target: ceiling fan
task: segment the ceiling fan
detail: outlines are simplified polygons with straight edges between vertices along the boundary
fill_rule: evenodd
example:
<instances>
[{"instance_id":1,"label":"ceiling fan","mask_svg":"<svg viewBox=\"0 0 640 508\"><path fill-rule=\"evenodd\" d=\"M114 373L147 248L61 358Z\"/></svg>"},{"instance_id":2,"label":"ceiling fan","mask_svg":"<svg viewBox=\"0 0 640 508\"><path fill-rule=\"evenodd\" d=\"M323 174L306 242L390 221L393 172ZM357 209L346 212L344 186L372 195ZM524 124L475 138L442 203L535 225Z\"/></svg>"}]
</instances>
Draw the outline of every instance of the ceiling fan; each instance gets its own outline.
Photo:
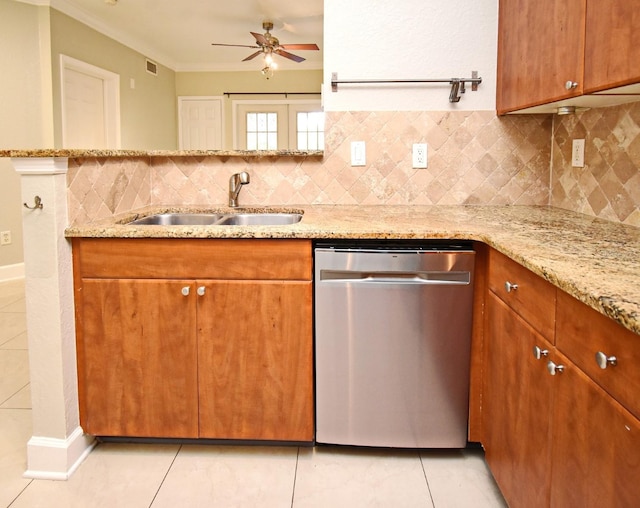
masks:
<instances>
[{"instance_id":1,"label":"ceiling fan","mask_svg":"<svg viewBox=\"0 0 640 508\"><path fill-rule=\"evenodd\" d=\"M262 26L265 31L264 34L250 32L256 40L256 45L250 45L229 44L219 43L212 43L213 46L247 47L258 50L241 61L247 61L252 59L259 55L263 54L267 57L276 54L299 63L306 59L285 50L320 50L316 44L280 44L279 40L269 32L273 29L273 23L269 21L263 21Z\"/></svg>"}]
</instances>

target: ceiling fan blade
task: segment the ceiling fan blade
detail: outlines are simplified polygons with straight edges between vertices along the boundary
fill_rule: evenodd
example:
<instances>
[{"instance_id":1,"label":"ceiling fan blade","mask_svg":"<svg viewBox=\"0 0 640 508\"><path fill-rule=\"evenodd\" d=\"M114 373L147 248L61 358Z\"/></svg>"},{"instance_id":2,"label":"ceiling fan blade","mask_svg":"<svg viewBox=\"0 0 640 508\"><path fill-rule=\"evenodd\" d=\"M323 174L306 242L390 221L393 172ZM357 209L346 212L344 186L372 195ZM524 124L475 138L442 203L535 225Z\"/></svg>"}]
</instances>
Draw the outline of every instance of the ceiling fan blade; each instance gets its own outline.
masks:
<instances>
[{"instance_id":1,"label":"ceiling fan blade","mask_svg":"<svg viewBox=\"0 0 640 508\"><path fill-rule=\"evenodd\" d=\"M254 37L259 45L264 46L269 46L269 42L264 36L264 35L253 32L250 32Z\"/></svg>"},{"instance_id":2,"label":"ceiling fan blade","mask_svg":"<svg viewBox=\"0 0 640 508\"><path fill-rule=\"evenodd\" d=\"M211 45L216 46L235 47L244 47L251 48L256 49L254 48L259 48L259 46L253 45L243 45L235 44L215 43L211 43Z\"/></svg>"},{"instance_id":3,"label":"ceiling fan blade","mask_svg":"<svg viewBox=\"0 0 640 508\"><path fill-rule=\"evenodd\" d=\"M247 57L242 60L242 61L246 61L250 60L263 53L263 51L261 50L259 50Z\"/></svg>"},{"instance_id":4,"label":"ceiling fan blade","mask_svg":"<svg viewBox=\"0 0 640 508\"><path fill-rule=\"evenodd\" d=\"M281 49L275 49L274 52L279 55L283 57L294 61L299 63L305 60L305 58L287 52Z\"/></svg>"},{"instance_id":5,"label":"ceiling fan blade","mask_svg":"<svg viewBox=\"0 0 640 508\"><path fill-rule=\"evenodd\" d=\"M281 44L280 47L287 50L319 50L319 47L315 44Z\"/></svg>"}]
</instances>

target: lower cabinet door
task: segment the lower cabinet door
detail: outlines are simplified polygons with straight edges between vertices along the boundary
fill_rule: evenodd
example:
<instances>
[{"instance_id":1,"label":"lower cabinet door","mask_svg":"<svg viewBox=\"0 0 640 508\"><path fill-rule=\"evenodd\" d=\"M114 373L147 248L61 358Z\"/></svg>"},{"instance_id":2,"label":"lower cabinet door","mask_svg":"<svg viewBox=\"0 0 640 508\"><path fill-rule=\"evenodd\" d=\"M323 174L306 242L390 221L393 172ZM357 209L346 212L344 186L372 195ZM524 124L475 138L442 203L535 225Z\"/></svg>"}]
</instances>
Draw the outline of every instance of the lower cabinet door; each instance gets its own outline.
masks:
<instances>
[{"instance_id":1,"label":"lower cabinet door","mask_svg":"<svg viewBox=\"0 0 640 508\"><path fill-rule=\"evenodd\" d=\"M312 290L311 282L281 281L239 281L197 282L203 296L198 299L198 337L199 359L198 368L200 437L224 439L312 441L313 437Z\"/></svg>"},{"instance_id":2,"label":"lower cabinet door","mask_svg":"<svg viewBox=\"0 0 640 508\"><path fill-rule=\"evenodd\" d=\"M484 444L487 462L509 506L538 508L549 505L551 438L552 378L548 373L544 356L539 361L534 357L533 350L536 345L542 350L550 350L549 344L499 298L489 291L488 304L488 337L486 342L485 405L483 412L485 435Z\"/></svg>"},{"instance_id":3,"label":"lower cabinet door","mask_svg":"<svg viewBox=\"0 0 640 508\"><path fill-rule=\"evenodd\" d=\"M565 360L567 366L562 374L556 376L555 388L556 392L554 422L553 475L551 485L551 507L636 507L640 501L640 422L580 370Z\"/></svg>"},{"instance_id":4,"label":"lower cabinet door","mask_svg":"<svg viewBox=\"0 0 640 508\"><path fill-rule=\"evenodd\" d=\"M147 280L83 279L80 319L78 330L78 363L81 424L85 432L100 436L161 437L197 438L197 375L195 367L197 360L195 286L193 281Z\"/></svg>"}]
</instances>

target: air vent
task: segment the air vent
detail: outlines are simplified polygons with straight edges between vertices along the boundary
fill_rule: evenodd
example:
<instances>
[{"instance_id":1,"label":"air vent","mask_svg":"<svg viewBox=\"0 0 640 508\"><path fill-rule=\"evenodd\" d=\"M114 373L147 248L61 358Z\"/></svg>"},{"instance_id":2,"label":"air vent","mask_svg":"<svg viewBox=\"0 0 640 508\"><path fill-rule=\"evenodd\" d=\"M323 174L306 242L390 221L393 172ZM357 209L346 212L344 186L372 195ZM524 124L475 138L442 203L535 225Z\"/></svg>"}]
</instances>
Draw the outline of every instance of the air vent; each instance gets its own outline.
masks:
<instances>
[{"instance_id":1,"label":"air vent","mask_svg":"<svg viewBox=\"0 0 640 508\"><path fill-rule=\"evenodd\" d=\"M146 71L151 74L155 76L157 76L157 63L154 62L148 59L146 59Z\"/></svg>"}]
</instances>

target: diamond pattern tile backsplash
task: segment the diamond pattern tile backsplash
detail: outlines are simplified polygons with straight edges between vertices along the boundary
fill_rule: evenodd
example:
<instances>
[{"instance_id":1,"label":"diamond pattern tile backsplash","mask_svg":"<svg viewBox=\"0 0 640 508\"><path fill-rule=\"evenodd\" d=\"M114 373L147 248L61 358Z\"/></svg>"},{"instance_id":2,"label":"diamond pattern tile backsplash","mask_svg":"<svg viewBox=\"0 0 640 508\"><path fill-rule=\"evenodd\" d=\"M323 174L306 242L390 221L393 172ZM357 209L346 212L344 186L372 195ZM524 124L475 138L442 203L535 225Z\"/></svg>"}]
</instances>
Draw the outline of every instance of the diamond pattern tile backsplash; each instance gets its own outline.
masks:
<instances>
[{"instance_id":1,"label":"diamond pattern tile backsplash","mask_svg":"<svg viewBox=\"0 0 640 508\"><path fill-rule=\"evenodd\" d=\"M599 108L567 116L557 117L553 130L552 159L553 171L551 205L631 225L640 226L640 102L631 104L607 108ZM571 166L572 139L585 139L585 168L575 168Z\"/></svg>"},{"instance_id":2,"label":"diamond pattern tile backsplash","mask_svg":"<svg viewBox=\"0 0 640 508\"><path fill-rule=\"evenodd\" d=\"M553 117L549 115L509 115L501 118L489 111L441 112L331 112L326 114L326 145L324 157L187 157L123 159L77 159L72 161L68 176L70 220L76 224L152 204L226 205L227 201L228 179L234 172L249 171L252 180L240 193L240 205L347 204L503 204L552 205L640 226L640 200L640 106L623 106L590 111L569 117ZM571 140L576 137L586 138L586 168L577 171L570 166ZM411 168L411 144L419 142L428 144L428 169ZM351 141L364 141L366 145L366 166L351 167Z\"/></svg>"}]
</instances>

